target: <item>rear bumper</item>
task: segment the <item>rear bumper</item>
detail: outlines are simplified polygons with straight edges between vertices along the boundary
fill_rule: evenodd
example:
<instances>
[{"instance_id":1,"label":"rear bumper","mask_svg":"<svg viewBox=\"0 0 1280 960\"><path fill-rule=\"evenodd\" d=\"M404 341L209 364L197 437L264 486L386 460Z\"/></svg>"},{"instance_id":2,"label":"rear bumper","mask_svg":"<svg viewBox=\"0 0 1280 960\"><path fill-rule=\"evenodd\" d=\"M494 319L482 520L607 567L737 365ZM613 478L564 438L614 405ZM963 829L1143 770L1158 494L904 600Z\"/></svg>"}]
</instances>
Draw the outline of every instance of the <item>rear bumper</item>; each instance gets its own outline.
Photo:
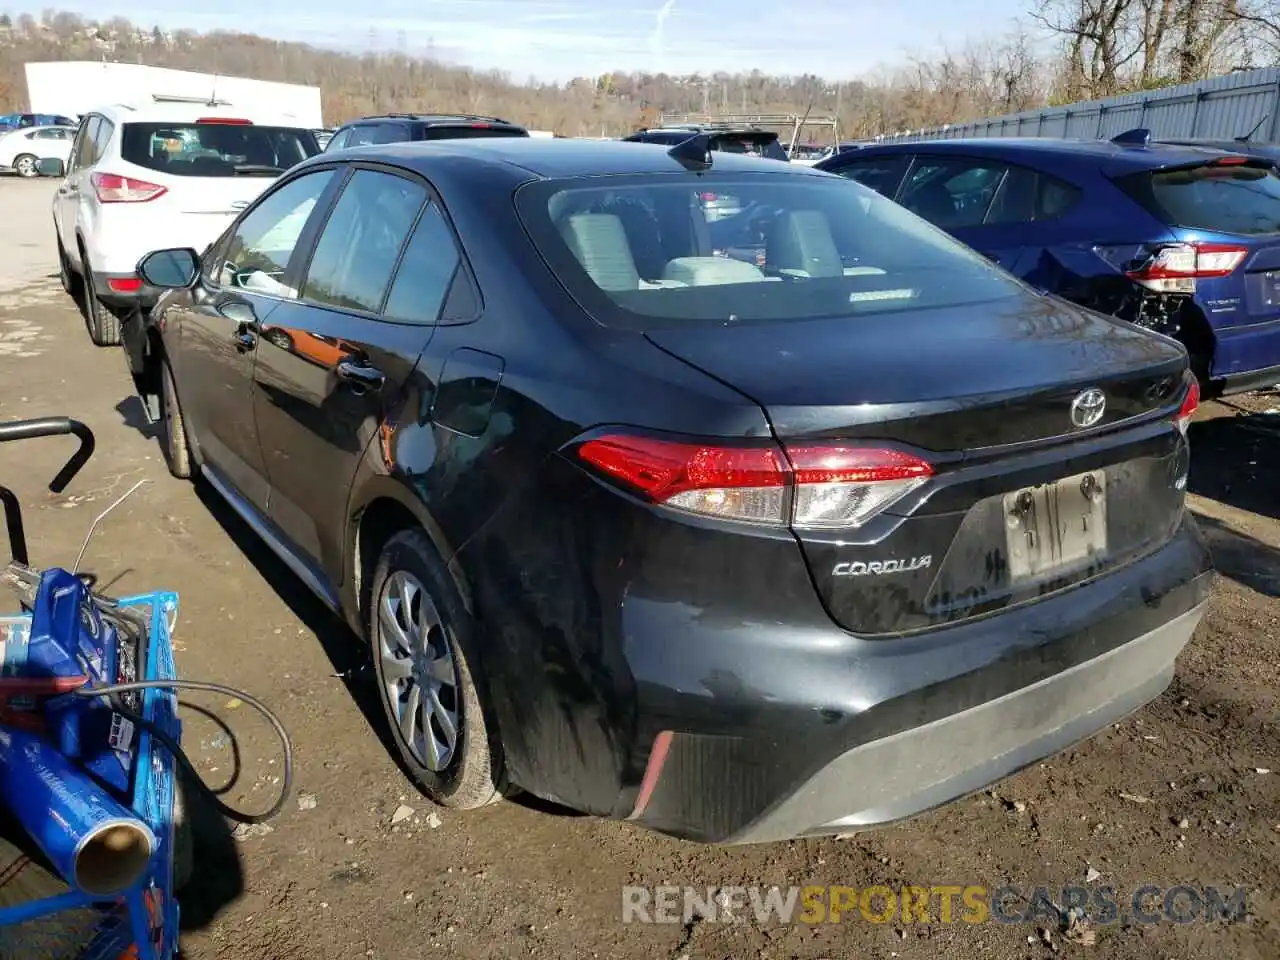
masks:
<instances>
[{"instance_id":1,"label":"rear bumper","mask_svg":"<svg viewBox=\"0 0 1280 960\"><path fill-rule=\"evenodd\" d=\"M1122 646L1054 676L959 713L846 751L795 788L779 805L733 838L737 842L779 840L794 836L852 831L904 819L978 790L1090 736L1145 705L1161 693L1173 678L1176 657L1189 641L1205 610L1203 604Z\"/></svg>"},{"instance_id":2,"label":"rear bumper","mask_svg":"<svg viewBox=\"0 0 1280 960\"><path fill-rule=\"evenodd\" d=\"M747 843L853 831L891 823L965 796L1096 733L1160 695L1173 677L1175 662L1203 615L1212 578L1209 554L1189 517L1173 540L1159 551L1098 580L984 619L901 639L862 640L834 630L825 638L760 624L724 627L718 636L673 635L669 625L652 623L642 636L634 612L628 625L635 649L645 648L637 729L649 739L637 751L666 740L665 750L649 752L643 780L623 792L616 814L671 835L710 842ZM705 693L709 687L723 706L712 716Z\"/></svg>"},{"instance_id":3,"label":"rear bumper","mask_svg":"<svg viewBox=\"0 0 1280 960\"><path fill-rule=\"evenodd\" d=\"M1263 389L1268 389L1280 384L1280 365L1276 365L1257 370L1229 375L1220 380L1217 392L1217 396L1228 396Z\"/></svg>"},{"instance_id":4,"label":"rear bumper","mask_svg":"<svg viewBox=\"0 0 1280 960\"><path fill-rule=\"evenodd\" d=\"M92 275L93 288L100 301L115 307L149 309L159 297L160 291L145 286L133 287L137 280L137 273L107 272L95 270Z\"/></svg>"}]
</instances>

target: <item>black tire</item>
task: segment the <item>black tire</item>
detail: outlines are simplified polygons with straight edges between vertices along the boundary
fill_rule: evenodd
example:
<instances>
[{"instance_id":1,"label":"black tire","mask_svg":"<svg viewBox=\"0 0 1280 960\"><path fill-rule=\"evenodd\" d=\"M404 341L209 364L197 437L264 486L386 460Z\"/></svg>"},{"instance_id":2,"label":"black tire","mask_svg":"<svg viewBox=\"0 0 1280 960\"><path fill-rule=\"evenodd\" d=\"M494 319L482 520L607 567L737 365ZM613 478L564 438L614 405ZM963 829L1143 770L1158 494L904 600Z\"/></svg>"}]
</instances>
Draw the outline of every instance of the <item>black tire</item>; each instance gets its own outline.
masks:
<instances>
[{"instance_id":1,"label":"black tire","mask_svg":"<svg viewBox=\"0 0 1280 960\"><path fill-rule=\"evenodd\" d=\"M438 805L458 809L474 809L500 800L506 791L504 764L495 726L486 711L475 679L478 663L474 645L475 626L449 573L425 534L419 530L406 530L392 537L381 552L373 577L367 621L380 697L391 732L408 773L424 793ZM397 643L381 612L388 597L383 595L402 581L400 575L406 575L423 587L418 602L433 605L437 627L428 633L434 647L450 651L455 683L450 697L456 712L456 742L447 762L434 771L421 758L402 731L399 708L389 688L388 666L382 654L384 643ZM411 677L403 680L410 687L418 682ZM446 699L442 690L434 702L440 703Z\"/></svg>"},{"instance_id":2,"label":"black tire","mask_svg":"<svg viewBox=\"0 0 1280 960\"><path fill-rule=\"evenodd\" d=\"M186 428L177 393L175 380L167 357L160 356L157 361L160 365L161 397L161 418L163 425L163 440L166 463L172 476L181 479L189 479L192 474L192 461Z\"/></svg>"},{"instance_id":3,"label":"black tire","mask_svg":"<svg viewBox=\"0 0 1280 960\"><path fill-rule=\"evenodd\" d=\"M26 154L16 156L13 162L13 168L20 177L27 178L34 178L40 176L36 167L38 160L34 155Z\"/></svg>"},{"instance_id":4,"label":"black tire","mask_svg":"<svg viewBox=\"0 0 1280 960\"><path fill-rule=\"evenodd\" d=\"M97 346L118 346L121 342L121 328L120 319L97 297L92 280L93 273L89 260L81 247L81 260L83 267L83 295L85 318L91 339Z\"/></svg>"},{"instance_id":5,"label":"black tire","mask_svg":"<svg viewBox=\"0 0 1280 960\"><path fill-rule=\"evenodd\" d=\"M287 332L280 328L272 327L263 333L263 338L277 347L287 351L292 352L294 348L293 338Z\"/></svg>"},{"instance_id":6,"label":"black tire","mask_svg":"<svg viewBox=\"0 0 1280 960\"><path fill-rule=\"evenodd\" d=\"M69 260L62 242L59 236L57 243L57 250L59 261L59 272L60 282L65 292L78 302L82 292L82 278L76 273Z\"/></svg>"}]
</instances>

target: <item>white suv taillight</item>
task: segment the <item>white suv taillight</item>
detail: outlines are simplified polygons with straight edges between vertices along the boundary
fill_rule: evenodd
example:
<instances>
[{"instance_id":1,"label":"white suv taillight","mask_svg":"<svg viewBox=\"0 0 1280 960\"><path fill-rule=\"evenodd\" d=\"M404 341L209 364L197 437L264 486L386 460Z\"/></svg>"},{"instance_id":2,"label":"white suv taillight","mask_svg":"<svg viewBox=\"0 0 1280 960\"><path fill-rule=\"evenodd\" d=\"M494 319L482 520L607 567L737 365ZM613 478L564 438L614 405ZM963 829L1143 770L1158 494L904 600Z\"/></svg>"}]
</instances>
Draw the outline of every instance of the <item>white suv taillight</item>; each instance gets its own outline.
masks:
<instances>
[{"instance_id":1,"label":"white suv taillight","mask_svg":"<svg viewBox=\"0 0 1280 960\"><path fill-rule=\"evenodd\" d=\"M1167 245L1157 248L1140 267L1126 272L1128 277L1150 290L1161 293L1196 293L1196 279L1209 279L1229 276L1240 264L1249 252L1247 247L1231 244L1193 242Z\"/></svg>"},{"instance_id":2,"label":"white suv taillight","mask_svg":"<svg viewBox=\"0 0 1280 960\"><path fill-rule=\"evenodd\" d=\"M933 466L913 454L891 448L809 444L785 446L713 444L667 440L628 434L612 434L585 442L576 449L578 457L624 487L650 501L704 516L780 526L790 524L805 528L850 528L862 525L932 477Z\"/></svg>"},{"instance_id":3,"label":"white suv taillight","mask_svg":"<svg viewBox=\"0 0 1280 960\"><path fill-rule=\"evenodd\" d=\"M132 203L151 201L168 191L166 187L146 181L114 174L96 172L91 174L90 181L100 203Z\"/></svg>"}]
</instances>

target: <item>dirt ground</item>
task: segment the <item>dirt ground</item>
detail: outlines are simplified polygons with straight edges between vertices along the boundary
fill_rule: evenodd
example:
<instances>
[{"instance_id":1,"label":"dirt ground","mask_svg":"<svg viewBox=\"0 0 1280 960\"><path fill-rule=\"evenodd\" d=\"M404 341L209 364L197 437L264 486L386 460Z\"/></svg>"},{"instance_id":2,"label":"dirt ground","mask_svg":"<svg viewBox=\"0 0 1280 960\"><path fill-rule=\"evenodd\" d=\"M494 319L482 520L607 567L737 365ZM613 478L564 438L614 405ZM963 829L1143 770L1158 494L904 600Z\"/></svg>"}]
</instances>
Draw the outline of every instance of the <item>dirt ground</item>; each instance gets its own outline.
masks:
<instances>
[{"instance_id":1,"label":"dirt ground","mask_svg":"<svg viewBox=\"0 0 1280 960\"><path fill-rule=\"evenodd\" d=\"M0 448L0 477L23 497L35 562L71 564L94 515L141 479L150 481L105 520L83 563L115 595L163 587L181 592L177 661L183 675L235 684L271 703L294 735L297 764L296 794L269 831L235 839L216 822L203 824L195 882L183 901L185 953L195 960L318 960L322 958L718 958L1039 958L1056 954L1165 960L1280 958L1280 630L1280 492L1280 416L1264 412L1280 401L1256 394L1233 406L1209 404L1193 428L1192 506L1213 544L1221 573L1210 612L1181 661L1174 686L1147 709L1088 742L981 794L897 827L856 837L737 848L698 847L529 802L507 802L467 815L436 809L408 785L382 741L382 722L359 646L213 496L169 476L131 390L121 351L92 347L78 312L57 286L48 204L50 183L0 181L0 419L66 414L87 422L98 435L98 454L66 493L55 497L42 486L69 452L72 441L56 440ZM1242 922L1095 926L1095 943L1069 942L1032 924L873 924L857 917L822 925L698 922L650 925L622 923L622 886L629 884L711 887L777 884L1046 886L1111 885L1124 897L1143 884L1181 885L1247 887L1249 916ZM281 765L268 728L241 706L195 695L188 699L222 716L238 741L244 767L225 799L258 810L271 801ZM192 709L184 710L187 749L213 784L225 783L236 767L227 735ZM402 804L413 815L391 823Z\"/></svg>"}]
</instances>

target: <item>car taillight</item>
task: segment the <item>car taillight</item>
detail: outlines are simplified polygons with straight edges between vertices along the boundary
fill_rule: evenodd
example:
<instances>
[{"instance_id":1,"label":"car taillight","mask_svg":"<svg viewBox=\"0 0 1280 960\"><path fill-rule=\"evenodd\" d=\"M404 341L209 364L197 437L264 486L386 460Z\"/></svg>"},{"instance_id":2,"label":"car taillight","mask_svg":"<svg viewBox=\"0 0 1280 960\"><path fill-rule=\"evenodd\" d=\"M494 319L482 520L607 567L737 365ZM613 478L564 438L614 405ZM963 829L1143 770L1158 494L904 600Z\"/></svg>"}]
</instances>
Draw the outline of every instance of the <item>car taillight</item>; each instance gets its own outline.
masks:
<instances>
[{"instance_id":1,"label":"car taillight","mask_svg":"<svg viewBox=\"0 0 1280 960\"><path fill-rule=\"evenodd\" d=\"M1174 419L1175 425L1185 434L1193 417L1199 406L1200 400L1200 387L1197 380L1192 379L1189 384L1188 389L1180 408Z\"/></svg>"},{"instance_id":2,"label":"car taillight","mask_svg":"<svg viewBox=\"0 0 1280 960\"><path fill-rule=\"evenodd\" d=\"M114 174L96 172L91 175L90 180L99 201L103 203L126 203L151 201L168 191L166 187L146 181Z\"/></svg>"},{"instance_id":3,"label":"car taillight","mask_svg":"<svg viewBox=\"0 0 1280 960\"><path fill-rule=\"evenodd\" d=\"M700 196L701 201L709 203L717 200L717 195L712 192L703 192Z\"/></svg>"},{"instance_id":4,"label":"car taillight","mask_svg":"<svg viewBox=\"0 0 1280 960\"><path fill-rule=\"evenodd\" d=\"M862 525L933 476L933 466L913 454L889 448L807 444L785 446L710 444L616 434L590 440L577 448L579 458L624 487L650 501L700 515L779 526L790 524L807 528L847 528Z\"/></svg>"},{"instance_id":5,"label":"car taillight","mask_svg":"<svg viewBox=\"0 0 1280 960\"><path fill-rule=\"evenodd\" d=\"M1208 279L1229 276L1250 252L1247 247L1231 244L1193 242L1167 245L1156 249L1140 267L1126 272L1129 278L1149 289L1163 293L1195 293L1197 279Z\"/></svg>"}]
</instances>

